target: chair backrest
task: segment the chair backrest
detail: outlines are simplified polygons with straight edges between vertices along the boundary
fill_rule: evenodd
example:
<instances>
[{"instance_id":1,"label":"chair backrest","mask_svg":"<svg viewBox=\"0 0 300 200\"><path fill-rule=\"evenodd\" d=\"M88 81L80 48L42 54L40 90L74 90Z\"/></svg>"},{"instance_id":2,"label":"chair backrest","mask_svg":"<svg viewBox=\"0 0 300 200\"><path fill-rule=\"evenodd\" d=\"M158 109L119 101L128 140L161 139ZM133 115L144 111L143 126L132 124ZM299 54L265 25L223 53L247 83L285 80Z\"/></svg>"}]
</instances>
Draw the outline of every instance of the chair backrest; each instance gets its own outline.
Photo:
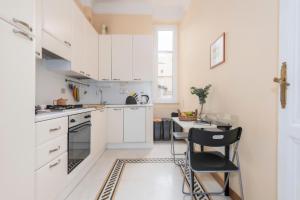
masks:
<instances>
[{"instance_id":1,"label":"chair backrest","mask_svg":"<svg viewBox=\"0 0 300 200\"><path fill-rule=\"evenodd\" d=\"M241 137L242 129L241 127L231 130L218 132L214 131L210 131L201 129L196 129L194 128L190 129L188 139L190 143L194 143L198 144L202 146L217 147L226 146L230 145L239 141Z\"/></svg>"}]
</instances>

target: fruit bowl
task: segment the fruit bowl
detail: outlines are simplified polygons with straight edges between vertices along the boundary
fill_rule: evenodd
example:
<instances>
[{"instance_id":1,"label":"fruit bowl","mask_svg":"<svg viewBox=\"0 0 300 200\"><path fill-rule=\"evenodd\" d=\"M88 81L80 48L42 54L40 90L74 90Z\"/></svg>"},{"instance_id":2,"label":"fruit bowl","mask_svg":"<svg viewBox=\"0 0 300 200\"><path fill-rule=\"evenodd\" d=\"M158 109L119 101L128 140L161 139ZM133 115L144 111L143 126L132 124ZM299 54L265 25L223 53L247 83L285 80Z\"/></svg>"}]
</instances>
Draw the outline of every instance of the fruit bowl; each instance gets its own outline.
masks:
<instances>
[{"instance_id":1,"label":"fruit bowl","mask_svg":"<svg viewBox=\"0 0 300 200\"><path fill-rule=\"evenodd\" d=\"M197 108L195 111L181 112L182 111L178 110L178 116L180 121L197 121L198 112Z\"/></svg>"}]
</instances>

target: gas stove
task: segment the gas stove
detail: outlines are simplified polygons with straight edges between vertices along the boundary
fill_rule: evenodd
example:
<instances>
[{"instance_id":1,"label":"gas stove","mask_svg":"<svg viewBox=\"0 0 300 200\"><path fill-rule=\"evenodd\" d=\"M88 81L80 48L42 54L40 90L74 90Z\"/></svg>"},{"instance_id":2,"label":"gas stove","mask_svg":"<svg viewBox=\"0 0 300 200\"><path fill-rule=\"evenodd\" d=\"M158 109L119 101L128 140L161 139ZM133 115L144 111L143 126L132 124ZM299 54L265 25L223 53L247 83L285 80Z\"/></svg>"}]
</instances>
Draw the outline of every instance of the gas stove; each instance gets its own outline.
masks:
<instances>
[{"instance_id":1,"label":"gas stove","mask_svg":"<svg viewBox=\"0 0 300 200\"><path fill-rule=\"evenodd\" d=\"M65 110L74 109L82 108L83 106L82 104L78 104L76 105L47 105L46 109L52 110L55 111L61 111Z\"/></svg>"}]
</instances>

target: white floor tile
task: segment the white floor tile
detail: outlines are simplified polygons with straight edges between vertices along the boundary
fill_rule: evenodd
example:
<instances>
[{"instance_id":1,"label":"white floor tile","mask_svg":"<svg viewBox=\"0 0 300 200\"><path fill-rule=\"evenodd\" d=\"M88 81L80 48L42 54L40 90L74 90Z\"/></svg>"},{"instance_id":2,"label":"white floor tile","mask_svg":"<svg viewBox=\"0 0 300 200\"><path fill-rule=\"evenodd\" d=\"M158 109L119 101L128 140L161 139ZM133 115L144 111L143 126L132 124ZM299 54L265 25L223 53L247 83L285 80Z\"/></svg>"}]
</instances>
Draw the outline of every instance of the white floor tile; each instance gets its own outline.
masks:
<instances>
[{"instance_id":1,"label":"white floor tile","mask_svg":"<svg viewBox=\"0 0 300 200\"><path fill-rule=\"evenodd\" d=\"M124 170L115 195L115 200L128 200L126 199L135 200L154 200L190 200L191 198L183 195L181 191L182 177L181 173L178 167L171 163L162 165L158 164L156 165L143 163L143 165L127 164ZM98 193L116 159L129 158L167 158L171 157L170 152L170 143L163 142L161 143L155 144L153 149L141 150L133 149L135 150L107 150L100 158L94 166L82 181L69 196L66 200L95 200ZM222 188L218 185L210 175L201 176L201 181L205 186L208 190L218 191ZM178 143L176 146L176 151L183 152L187 149L185 143ZM221 200L222 199L227 199L223 197L214 197L213 199Z\"/></svg>"}]
</instances>

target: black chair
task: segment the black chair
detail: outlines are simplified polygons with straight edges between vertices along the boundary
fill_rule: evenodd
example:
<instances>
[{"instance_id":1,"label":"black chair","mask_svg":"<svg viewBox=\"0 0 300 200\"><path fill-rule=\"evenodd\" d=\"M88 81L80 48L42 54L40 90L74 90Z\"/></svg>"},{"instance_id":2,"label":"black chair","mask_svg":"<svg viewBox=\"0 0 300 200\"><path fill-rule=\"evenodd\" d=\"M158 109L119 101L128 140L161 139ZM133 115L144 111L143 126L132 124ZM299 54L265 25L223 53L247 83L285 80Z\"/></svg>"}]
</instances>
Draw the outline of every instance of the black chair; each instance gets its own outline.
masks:
<instances>
[{"instance_id":1,"label":"black chair","mask_svg":"<svg viewBox=\"0 0 300 200\"><path fill-rule=\"evenodd\" d=\"M179 165L180 164L176 162L176 156L181 156L179 155L183 156L185 155L185 151L184 153L176 153L175 150L175 144L174 139L177 140L187 140L188 138L188 133L186 132L181 131L177 132L176 129L176 125L172 120L172 124L171 129L172 127L171 136L171 153L173 157L174 161L175 164ZM171 117L178 117L178 113L171 113Z\"/></svg>"},{"instance_id":2,"label":"black chair","mask_svg":"<svg viewBox=\"0 0 300 200\"><path fill-rule=\"evenodd\" d=\"M235 129L226 131L218 132L214 132L206 130L200 129L190 129L188 139L189 143L186 158L186 163L187 171L189 171L190 178L189 182L190 188L190 192L184 192L184 183L183 181L182 193L193 196L194 195L224 195L225 189L228 183L229 175L226 178L223 190L220 192L206 192L198 193L194 192L194 173L229 173L236 172L239 174L241 195L241 199L244 200L242 181L241 171L240 167L238 149L240 138L241 138L242 128L239 127ZM194 144L210 147L223 147L231 145L234 145L232 158L227 158L221 153L217 151L208 151L194 152Z\"/></svg>"}]
</instances>

